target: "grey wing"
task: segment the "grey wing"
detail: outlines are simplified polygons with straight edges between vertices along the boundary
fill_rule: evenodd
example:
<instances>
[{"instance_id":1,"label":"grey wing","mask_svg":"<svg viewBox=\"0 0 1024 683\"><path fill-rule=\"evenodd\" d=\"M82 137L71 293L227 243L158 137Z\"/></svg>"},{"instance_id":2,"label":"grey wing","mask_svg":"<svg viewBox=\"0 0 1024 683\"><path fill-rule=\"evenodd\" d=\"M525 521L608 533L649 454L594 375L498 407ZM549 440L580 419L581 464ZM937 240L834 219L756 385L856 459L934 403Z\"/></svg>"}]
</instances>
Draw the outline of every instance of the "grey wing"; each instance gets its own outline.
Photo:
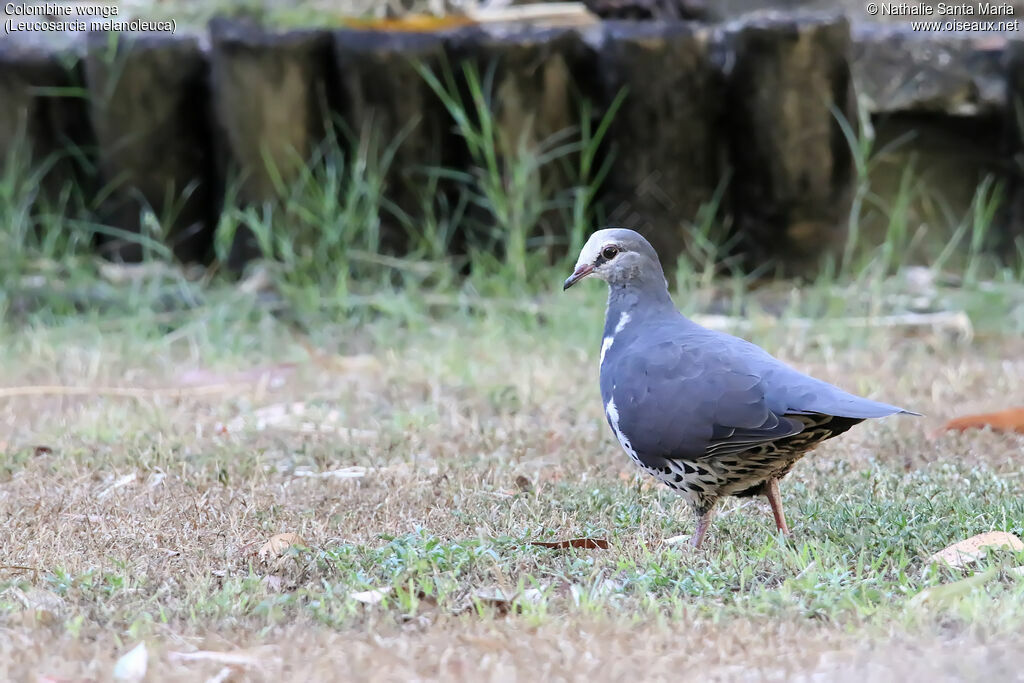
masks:
<instances>
[{"instance_id":1,"label":"grey wing","mask_svg":"<svg viewBox=\"0 0 1024 683\"><path fill-rule=\"evenodd\" d=\"M762 377L766 386L770 388L766 397L770 405L786 414L801 415L821 414L861 420L871 418L877 418L899 413L914 415L920 414L896 406L864 398L842 390L835 386L802 373L772 357L757 347L752 347L761 357Z\"/></svg>"},{"instance_id":2,"label":"grey wing","mask_svg":"<svg viewBox=\"0 0 1024 683\"><path fill-rule=\"evenodd\" d=\"M617 363L610 391L618 413L618 427L629 439L638 456L650 465L657 467L664 458L701 458L741 452L761 444L797 434L805 427L803 421L785 416L785 411L771 404L762 378L750 372L734 353L723 353L721 346L712 343L684 344L673 341L664 341L636 353L626 355Z\"/></svg>"}]
</instances>

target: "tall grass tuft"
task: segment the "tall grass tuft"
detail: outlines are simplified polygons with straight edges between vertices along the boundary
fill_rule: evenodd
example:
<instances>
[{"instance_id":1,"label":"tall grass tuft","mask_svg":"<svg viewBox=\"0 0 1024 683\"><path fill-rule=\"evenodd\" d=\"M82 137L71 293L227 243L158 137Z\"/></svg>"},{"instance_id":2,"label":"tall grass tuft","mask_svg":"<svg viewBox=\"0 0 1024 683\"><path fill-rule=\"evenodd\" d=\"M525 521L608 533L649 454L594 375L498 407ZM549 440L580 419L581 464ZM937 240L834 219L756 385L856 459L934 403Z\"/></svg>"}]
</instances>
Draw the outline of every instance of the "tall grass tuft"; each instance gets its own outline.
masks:
<instances>
[{"instance_id":1,"label":"tall grass tuft","mask_svg":"<svg viewBox=\"0 0 1024 683\"><path fill-rule=\"evenodd\" d=\"M329 136L309 160L288 165L298 171L288 179L268 156L264 159L275 190L275 197L257 206L240 206L235 200L237 189L231 189L216 232L215 253L218 261L227 262L234 241L250 233L255 244L260 263L285 301L299 312L347 310L355 282L368 289L387 282L389 268L380 258L382 216L390 207L383 194L384 180L394 149L389 146L382 149L370 131L364 131L354 145L347 149L336 137Z\"/></svg>"},{"instance_id":2,"label":"tall grass tuft","mask_svg":"<svg viewBox=\"0 0 1024 683\"><path fill-rule=\"evenodd\" d=\"M538 274L546 273L553 260L551 247L560 247L569 253L581 246L587 231L594 227L595 202L599 186L608 173L612 159L597 152L614 117L625 97L624 91L617 96L595 126L592 108L587 102L581 106L581 126L562 130L536 142L531 119L515 140L503 134L497 123L492 96L496 66L492 63L482 75L474 64L464 63L458 76L446 62L437 73L421 65L420 73L447 110L473 164L468 170L435 169L436 176L455 182L471 210L462 214L462 231L467 237L473 274L495 283L502 280L517 290L535 284Z\"/></svg>"},{"instance_id":3,"label":"tall grass tuft","mask_svg":"<svg viewBox=\"0 0 1024 683\"><path fill-rule=\"evenodd\" d=\"M67 263L87 255L93 241L93 231L81 229L81 223L73 219L78 213L78 190L70 182L50 197L45 193L46 179L57 162L57 156L52 156L33 163L31 151L24 135L18 135L0 170L0 272L12 280L36 271L45 261L52 264Z\"/></svg>"},{"instance_id":4,"label":"tall grass tuft","mask_svg":"<svg viewBox=\"0 0 1024 683\"><path fill-rule=\"evenodd\" d=\"M266 159L274 194L258 206L237 202L237 183L229 183L215 238L215 266L226 262L236 239L251 234L259 256L258 266L281 306L310 321L321 315L350 315L363 310L390 313L406 306L428 310L427 301L466 301L465 295L529 296L558 286L567 259L573 259L600 215L599 190L614 161L602 146L610 124L628 95L623 90L603 113L582 102L579 124L538 141L528 121L521 136L512 140L499 129L493 94L495 70L462 65L457 74L446 64L436 73L421 67L420 72L447 111L471 161L467 169L430 168L422 176L420 212L407 216L389 201L386 179L403 137L380 141L370 126L345 140L330 135L309 159L290 159L287 172ZM794 289L794 314L835 316L877 311L890 300L907 265L925 265L938 280L952 270L965 290L996 279L1019 288L1024 279L1024 241L1018 240L1016 256L993 256L988 243L1005 194L1001 183L985 177L967 213L958 216L926 185L913 162L904 168L893 198L884 202L872 188L872 177L880 158L908 138L877 148L869 117L862 109L856 125L836 115L853 153L857 179L846 242L810 285ZM0 290L0 314L6 309L19 282L47 280L59 283L103 279L94 248L98 235L138 242L145 261L171 262L166 234L192 189L168 196L162 216L142 205L142 234L130 233L97 220L98 207L118 186L112 181L89 197L76 185L43 193L56 158L32 163L27 144L19 143L0 167L0 270L9 286ZM674 265L676 284L689 308L740 314L757 298L749 294L758 273L744 273L729 258L728 218L722 208L728 176L693 219L684 256ZM945 210L941 225L929 225L916 208L924 201ZM75 311L91 304L63 297L41 304L55 311ZM882 241L868 245L864 225L879 220L885 230ZM405 242L397 248L387 242L386 227L405 227ZM940 246L924 240L927 232L945 234L952 233ZM723 289L732 308L719 306ZM452 254L455 244L466 253Z\"/></svg>"}]
</instances>

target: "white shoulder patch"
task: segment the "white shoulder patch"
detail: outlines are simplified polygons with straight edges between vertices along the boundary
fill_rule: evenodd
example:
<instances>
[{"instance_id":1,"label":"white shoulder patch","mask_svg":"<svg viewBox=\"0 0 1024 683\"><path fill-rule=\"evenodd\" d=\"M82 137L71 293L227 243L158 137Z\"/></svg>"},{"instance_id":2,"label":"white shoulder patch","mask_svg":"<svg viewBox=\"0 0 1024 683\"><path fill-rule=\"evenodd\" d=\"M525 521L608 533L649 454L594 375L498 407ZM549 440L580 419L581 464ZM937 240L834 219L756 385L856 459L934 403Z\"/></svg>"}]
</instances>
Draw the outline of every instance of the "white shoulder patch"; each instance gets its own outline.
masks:
<instances>
[{"instance_id":1,"label":"white shoulder patch","mask_svg":"<svg viewBox=\"0 0 1024 683\"><path fill-rule=\"evenodd\" d=\"M608 336L603 339L601 351L600 356L600 363L602 366L607 352L610 348L614 342L614 336Z\"/></svg>"},{"instance_id":2,"label":"white shoulder patch","mask_svg":"<svg viewBox=\"0 0 1024 683\"><path fill-rule=\"evenodd\" d=\"M629 439L619 428L619 414L613 398L610 398L605 407L606 414L613 431L625 452L638 464L640 464L640 460Z\"/></svg>"},{"instance_id":3,"label":"white shoulder patch","mask_svg":"<svg viewBox=\"0 0 1024 683\"><path fill-rule=\"evenodd\" d=\"M606 355L616 339L614 335L622 331L632 318L628 312L622 312L612 335L608 336L603 339L600 357L600 363L602 366Z\"/></svg>"}]
</instances>

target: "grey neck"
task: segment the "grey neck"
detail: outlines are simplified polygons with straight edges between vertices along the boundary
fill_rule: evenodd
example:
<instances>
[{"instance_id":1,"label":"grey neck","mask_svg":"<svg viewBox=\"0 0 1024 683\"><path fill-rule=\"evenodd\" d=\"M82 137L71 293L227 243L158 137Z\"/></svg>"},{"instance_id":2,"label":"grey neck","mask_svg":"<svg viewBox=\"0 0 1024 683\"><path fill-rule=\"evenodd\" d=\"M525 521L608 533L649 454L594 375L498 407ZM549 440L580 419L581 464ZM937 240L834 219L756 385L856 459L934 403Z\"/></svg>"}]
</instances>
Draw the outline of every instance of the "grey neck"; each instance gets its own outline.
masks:
<instances>
[{"instance_id":1,"label":"grey neck","mask_svg":"<svg viewBox=\"0 0 1024 683\"><path fill-rule=\"evenodd\" d=\"M623 313L628 313L631 320L664 316L673 316L679 314L669 294L663 278L656 282L646 282L632 281L627 284L614 283L609 285L608 305L606 315L606 334L617 325Z\"/></svg>"}]
</instances>

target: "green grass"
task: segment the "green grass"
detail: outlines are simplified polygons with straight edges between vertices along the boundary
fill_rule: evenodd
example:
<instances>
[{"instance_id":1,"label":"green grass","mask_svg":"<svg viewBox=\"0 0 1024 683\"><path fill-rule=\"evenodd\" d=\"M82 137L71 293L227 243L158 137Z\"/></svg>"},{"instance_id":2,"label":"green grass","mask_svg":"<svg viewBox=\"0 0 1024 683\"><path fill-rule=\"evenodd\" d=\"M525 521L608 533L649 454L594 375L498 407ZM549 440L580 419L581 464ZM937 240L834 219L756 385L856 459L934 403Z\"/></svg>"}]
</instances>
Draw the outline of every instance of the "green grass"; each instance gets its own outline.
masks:
<instances>
[{"instance_id":1,"label":"green grass","mask_svg":"<svg viewBox=\"0 0 1024 683\"><path fill-rule=\"evenodd\" d=\"M511 309L446 310L427 318L324 319L305 337L264 309L254 295L220 292L170 321L155 314L74 317L0 331L0 355L8 386L57 384L93 388L94 394L1 398L0 514L10 521L0 584L0 620L11 637L49 645L4 652L8 679L40 671L106 678L114 659L141 640L149 644L155 679L217 674L215 663L178 662L171 653L196 648L248 652L278 677L294 678L314 663L327 667L335 636L355 648L383 637L390 647L330 666L357 679L399 663L438 662L451 647L470 672L492 671L485 653L537 643L511 666L524 674L540 675L561 658L539 642L618 653L621 633L634 632L668 648L681 629L700 637L701 647L683 645L692 665L727 674L715 657L741 647L750 662L769 661L776 646L804 653L790 662L793 675L821 671L820 653L874 644L877 665L895 671L902 660L884 646L894 634L914 648L938 653L961 642L996 649L1023 626L1021 554L997 553L961 571L929 565L927 557L951 543L991 529L1024 535L1018 437L983 431L928 439L940 421L961 412L1024 403L1018 381L1024 352L1016 335L965 346L933 332L908 338L898 329L876 329L867 340L819 328L756 327L749 336L798 366L851 389L921 410L930 418L895 418L861 426L802 462L782 487L794 537L778 538L764 503L726 502L702 552L662 541L692 531L691 513L673 494L636 475L603 424L595 371L603 295L599 286L541 297L543 317ZM607 550L551 550L530 542L580 537L608 539ZM303 540L277 557L258 553L271 536L288 532ZM365 466L365 475L350 480L307 475ZM139 387L136 399L105 394L109 386ZM661 658L637 660L636 671L660 672ZM379 604L364 605L358 593L385 590ZM444 667L419 672L426 677L460 676ZM212 394L195 393L195 383L227 387ZM179 397L154 392L178 387ZM303 424L342 430L303 430Z\"/></svg>"},{"instance_id":2,"label":"green grass","mask_svg":"<svg viewBox=\"0 0 1024 683\"><path fill-rule=\"evenodd\" d=\"M895 418L861 426L802 462L782 487L794 537L779 539L761 502L727 502L701 552L663 541L693 529L689 512L672 494L638 478L608 433L597 398L596 365L604 292L596 284L561 293L558 286L600 207L594 204L604 174L597 150L614 110L597 122L584 108L579 127L534 146L500 138L491 119L488 74L423 74L447 106L476 164L468 172L434 168L430 182L454 182L461 195L454 206L430 202L409 254L388 253L381 244L382 220L401 217L388 202L383 179L398 140L327 141L295 179L278 176L277 197L258 208L226 204L210 269L181 268L154 246L139 266L97 261L91 242L104 231L75 187L52 199L39 191L41 173L13 156L0 182L0 252L6 283L0 294L0 388L51 386L45 392L0 398L0 516L7 521L0 603L0 679L48 674L107 679L116 658L140 640L150 644L152 679L211 677L234 665L258 680L386 679L511 677L616 679L642 672L653 678L752 676L757 669L784 677L904 671L909 648L928 659L903 677L931 671L977 678L1020 669L1015 641L1024 621L1020 554L998 552L961 571L933 566L929 555L972 534L995 530L1024 535L1018 437L987 431L933 437L943 419L1023 403L1024 272L1012 256L999 261L987 248L1002 190L986 180L965 216L948 216L942 244L927 244L912 200L925 186L909 166L894 203L883 206L872 188L870 132L847 130L861 173L847 247L810 282L769 281L732 268L720 204L728 179L695 219L689 251L672 269L677 303L689 314L728 314L744 335L801 368L857 392L920 410L929 418ZM876 316L965 311L977 337L972 341L937 325L914 328L879 323ZM224 264L238 230L254 233L263 257L241 275ZM551 550L530 542L582 537L608 539L606 550ZM184 660L174 652L233 651L245 664ZM258 551L280 532L302 537L279 556ZM885 241L866 245L862 226L884 219ZM316 476L353 467L367 468L359 478ZM164 218L154 216L152 232L138 239L156 244ZM365 605L358 593L384 591L380 603ZM910 250L932 255L919 265L906 257ZM466 253L452 254L456 236L467 239Z\"/></svg>"}]
</instances>

